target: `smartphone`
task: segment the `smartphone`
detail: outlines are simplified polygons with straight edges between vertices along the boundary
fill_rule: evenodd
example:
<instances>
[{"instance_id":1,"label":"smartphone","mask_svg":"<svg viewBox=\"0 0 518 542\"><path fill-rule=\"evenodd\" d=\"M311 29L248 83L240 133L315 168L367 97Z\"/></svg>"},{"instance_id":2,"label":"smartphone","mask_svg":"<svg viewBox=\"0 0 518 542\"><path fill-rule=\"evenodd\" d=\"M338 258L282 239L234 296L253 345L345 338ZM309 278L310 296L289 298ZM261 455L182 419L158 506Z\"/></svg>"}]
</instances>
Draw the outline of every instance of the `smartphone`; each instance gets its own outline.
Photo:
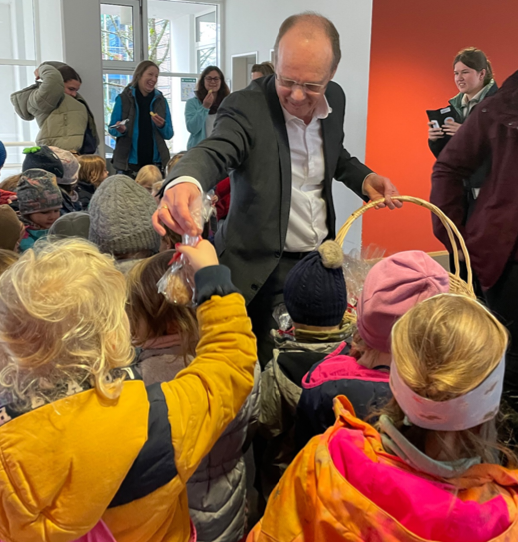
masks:
<instances>
[{"instance_id":1,"label":"smartphone","mask_svg":"<svg viewBox=\"0 0 518 542\"><path fill-rule=\"evenodd\" d=\"M431 128L437 129L441 129L441 128L437 120L433 120L431 121L430 122Z\"/></svg>"}]
</instances>

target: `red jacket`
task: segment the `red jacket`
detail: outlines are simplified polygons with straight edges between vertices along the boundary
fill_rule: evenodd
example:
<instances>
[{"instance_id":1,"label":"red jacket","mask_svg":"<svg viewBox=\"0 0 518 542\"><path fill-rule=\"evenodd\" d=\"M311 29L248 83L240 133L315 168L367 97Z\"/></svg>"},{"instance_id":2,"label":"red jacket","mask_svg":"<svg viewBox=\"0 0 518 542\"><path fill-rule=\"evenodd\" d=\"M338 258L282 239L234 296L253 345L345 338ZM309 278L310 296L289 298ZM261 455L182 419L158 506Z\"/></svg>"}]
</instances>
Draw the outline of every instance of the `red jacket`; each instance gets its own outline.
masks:
<instances>
[{"instance_id":1,"label":"red jacket","mask_svg":"<svg viewBox=\"0 0 518 542\"><path fill-rule=\"evenodd\" d=\"M215 193L218 197L218 200L216 204L217 214L217 219L220 220L224 219L228 215L230 204L230 178L228 177L216 184Z\"/></svg>"},{"instance_id":2,"label":"red jacket","mask_svg":"<svg viewBox=\"0 0 518 542\"><path fill-rule=\"evenodd\" d=\"M443 210L454 222L464 236L471 256L472 266L483 288L490 288L496 283L508 261L518 261L518 222L517 218L518 198L518 71L508 78L496 95L486 99L475 109L439 156L433 170L430 201ZM463 227L462 222L465 213L463 179L469 178L488 156L492 158L492 168L482 187L473 214ZM434 234L448 247L447 234L438 219L433 217Z\"/></svg>"}]
</instances>

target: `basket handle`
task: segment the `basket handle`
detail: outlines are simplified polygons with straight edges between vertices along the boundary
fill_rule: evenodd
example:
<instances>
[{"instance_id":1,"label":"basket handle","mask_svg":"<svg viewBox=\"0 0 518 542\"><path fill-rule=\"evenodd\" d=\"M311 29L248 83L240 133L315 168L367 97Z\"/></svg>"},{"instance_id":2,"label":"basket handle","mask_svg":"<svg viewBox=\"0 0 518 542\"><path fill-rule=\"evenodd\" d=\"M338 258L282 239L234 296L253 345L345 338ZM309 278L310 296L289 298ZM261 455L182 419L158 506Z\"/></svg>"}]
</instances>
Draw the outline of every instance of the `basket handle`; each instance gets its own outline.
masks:
<instances>
[{"instance_id":1,"label":"basket handle","mask_svg":"<svg viewBox=\"0 0 518 542\"><path fill-rule=\"evenodd\" d=\"M447 233L452 247L455 267L455 277L460 280L460 267L458 253L459 247L463 254L467 269L467 283L471 290L473 287L473 281L471 265L469 253L464 240L457 227L439 208L427 201L413 196L398 196L392 196L392 200L413 203L429 210L439 218ZM340 229L336 237L336 241L342 246L345 238L354 221L361 216L367 211L379 205L380 200L376 200L368 203L352 213Z\"/></svg>"}]
</instances>

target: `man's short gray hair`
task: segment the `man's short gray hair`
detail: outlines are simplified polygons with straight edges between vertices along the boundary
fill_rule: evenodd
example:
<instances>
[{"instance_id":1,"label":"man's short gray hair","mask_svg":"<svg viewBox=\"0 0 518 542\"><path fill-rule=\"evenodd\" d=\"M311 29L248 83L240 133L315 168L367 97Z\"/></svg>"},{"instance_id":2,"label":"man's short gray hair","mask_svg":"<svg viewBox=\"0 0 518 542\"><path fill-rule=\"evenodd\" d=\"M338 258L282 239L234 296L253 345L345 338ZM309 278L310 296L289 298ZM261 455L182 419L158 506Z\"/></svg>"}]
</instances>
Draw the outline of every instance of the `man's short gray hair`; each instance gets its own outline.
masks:
<instances>
[{"instance_id":1,"label":"man's short gray hair","mask_svg":"<svg viewBox=\"0 0 518 542\"><path fill-rule=\"evenodd\" d=\"M298 25L308 28L308 34L311 38L312 34L311 27L316 29L323 30L329 39L332 47L333 57L331 72L337 68L341 58L340 39L339 34L334 24L327 18L317 13L308 11L303 13L290 16L281 24L274 46L274 59L277 64L279 44L283 36L291 29Z\"/></svg>"}]
</instances>

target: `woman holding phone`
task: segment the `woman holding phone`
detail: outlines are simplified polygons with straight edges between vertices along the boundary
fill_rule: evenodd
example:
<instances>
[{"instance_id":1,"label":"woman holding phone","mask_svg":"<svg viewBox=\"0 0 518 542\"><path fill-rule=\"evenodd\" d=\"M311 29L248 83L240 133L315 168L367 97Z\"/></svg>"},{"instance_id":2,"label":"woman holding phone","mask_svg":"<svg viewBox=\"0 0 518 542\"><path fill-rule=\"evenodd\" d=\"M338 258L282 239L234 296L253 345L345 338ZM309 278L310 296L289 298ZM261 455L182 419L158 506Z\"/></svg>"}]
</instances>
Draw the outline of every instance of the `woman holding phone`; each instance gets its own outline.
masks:
<instances>
[{"instance_id":1,"label":"woman holding phone","mask_svg":"<svg viewBox=\"0 0 518 542\"><path fill-rule=\"evenodd\" d=\"M428 133L429 147L433 154L437 157L449 140L457 131L476 105L485 98L496 93L498 88L493 78L492 65L482 50L471 47L462 50L457 54L453 62L454 78L459 93L449 101L461 123L448 118L443 126L438 126L433 121L428 123L429 128Z\"/></svg>"},{"instance_id":2,"label":"woman holding phone","mask_svg":"<svg viewBox=\"0 0 518 542\"><path fill-rule=\"evenodd\" d=\"M459 93L449 101L457 119L461 121L460 123L452 119L446 119L444 124L439 127L437 122L429 122L428 141L430 149L436 158L454 135L478 103L497 92L498 88L494 80L492 67L490 62L483 51L472 47L461 50L453 60L454 78ZM464 213L463 226L474 211L479 191L491 169L491 161L489 157L470 177L464 180L464 196L463 201ZM474 285L476 296L483 297L482 291L476 277L474 277ZM461 261L461 277L466 280L467 274L465 263ZM453 255L450 253L450 268L453 268Z\"/></svg>"}]
</instances>

